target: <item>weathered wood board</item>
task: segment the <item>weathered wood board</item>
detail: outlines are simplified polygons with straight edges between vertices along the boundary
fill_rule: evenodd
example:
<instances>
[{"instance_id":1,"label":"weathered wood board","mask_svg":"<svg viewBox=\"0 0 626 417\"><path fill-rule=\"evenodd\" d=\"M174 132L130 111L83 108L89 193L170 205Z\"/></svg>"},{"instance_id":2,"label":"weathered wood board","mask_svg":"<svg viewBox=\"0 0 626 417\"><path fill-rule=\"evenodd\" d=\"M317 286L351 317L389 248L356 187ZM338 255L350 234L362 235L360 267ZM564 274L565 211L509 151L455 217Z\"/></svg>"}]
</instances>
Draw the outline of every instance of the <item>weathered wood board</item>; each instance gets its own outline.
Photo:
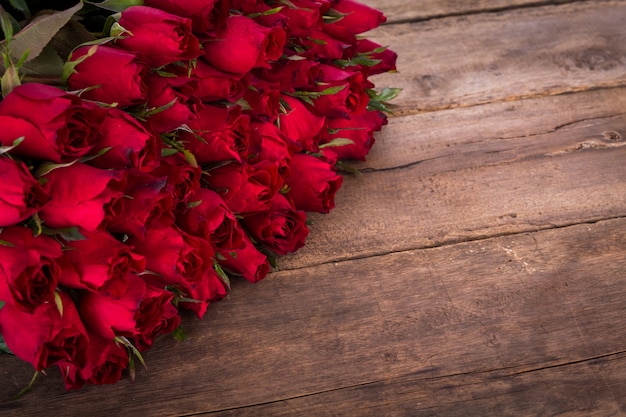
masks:
<instances>
[{"instance_id":1,"label":"weathered wood board","mask_svg":"<svg viewBox=\"0 0 626 417\"><path fill-rule=\"evenodd\" d=\"M0 416L83 415L218 416L478 416L533 415L608 416L626 414L626 84L626 2L611 0L563 1L501 0L486 1L364 0L388 13L390 22L371 34L400 53L399 74L376 77L377 86L402 86L396 112L367 161L356 163L363 176L347 176L335 209L330 215L314 216L309 244L299 253L281 260L277 271L255 286L236 280L231 298L211 306L205 321L185 318L186 344L164 337L146 356L149 370L139 369L136 381L66 393L57 370L39 380L32 391L17 401L5 401L28 383L33 371L17 359L0 354Z\"/></svg>"}]
</instances>

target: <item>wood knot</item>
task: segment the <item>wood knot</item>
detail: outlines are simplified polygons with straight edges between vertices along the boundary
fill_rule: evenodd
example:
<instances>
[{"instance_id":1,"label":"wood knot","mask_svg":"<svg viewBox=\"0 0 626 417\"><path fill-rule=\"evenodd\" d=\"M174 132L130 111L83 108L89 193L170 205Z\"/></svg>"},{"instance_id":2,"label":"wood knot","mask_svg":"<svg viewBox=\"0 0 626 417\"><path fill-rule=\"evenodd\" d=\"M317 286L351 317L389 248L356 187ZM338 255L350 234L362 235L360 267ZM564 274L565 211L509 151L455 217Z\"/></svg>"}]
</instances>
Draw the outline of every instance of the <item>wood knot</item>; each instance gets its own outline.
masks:
<instances>
[{"instance_id":1,"label":"wood knot","mask_svg":"<svg viewBox=\"0 0 626 417\"><path fill-rule=\"evenodd\" d=\"M606 132L602 132L603 138L609 141L620 141L624 138L622 136L619 132L613 131L604 131Z\"/></svg>"}]
</instances>

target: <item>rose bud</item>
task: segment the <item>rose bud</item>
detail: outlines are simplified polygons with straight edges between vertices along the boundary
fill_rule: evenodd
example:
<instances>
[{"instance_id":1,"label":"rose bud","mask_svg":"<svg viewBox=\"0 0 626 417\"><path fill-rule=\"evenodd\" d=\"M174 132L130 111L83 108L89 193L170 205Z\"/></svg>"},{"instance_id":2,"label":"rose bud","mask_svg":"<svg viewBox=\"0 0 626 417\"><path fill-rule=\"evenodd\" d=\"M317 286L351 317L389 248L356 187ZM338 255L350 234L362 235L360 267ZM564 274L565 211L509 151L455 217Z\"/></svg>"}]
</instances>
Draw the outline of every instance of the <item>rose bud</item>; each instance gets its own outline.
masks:
<instances>
[{"instance_id":1,"label":"rose bud","mask_svg":"<svg viewBox=\"0 0 626 417\"><path fill-rule=\"evenodd\" d=\"M70 90L86 90L80 94L82 98L105 103L116 103L122 107L144 103L147 90L143 79L149 69L137 61L135 55L124 50L103 45L78 47L70 56L70 63L84 57L82 61L75 66L67 81Z\"/></svg>"},{"instance_id":2,"label":"rose bud","mask_svg":"<svg viewBox=\"0 0 626 417\"><path fill-rule=\"evenodd\" d=\"M180 133L179 140L184 143L185 149L193 153L198 163L202 164L232 160L240 162L247 154L250 132L250 117L241 113L241 106L235 106L224 108L207 105L197 113L197 119L189 122L188 126L192 129L193 133L185 131Z\"/></svg>"},{"instance_id":3,"label":"rose bud","mask_svg":"<svg viewBox=\"0 0 626 417\"><path fill-rule=\"evenodd\" d=\"M204 57L212 66L226 72L244 74L257 67L264 67L269 68L269 62L276 60L282 56L287 37L285 31L279 27L268 28L260 25L248 17L240 15L229 16L226 24L226 28L222 33L218 34L216 39L212 39L204 43L205 52Z\"/></svg>"},{"instance_id":4,"label":"rose bud","mask_svg":"<svg viewBox=\"0 0 626 417\"><path fill-rule=\"evenodd\" d=\"M79 368L85 366L86 353L88 338L86 330L70 297L65 293L60 292L59 295L63 313L61 314L55 302L41 304L32 313L28 313L10 304L5 305L0 311L0 331L8 347L16 356L32 365L38 372L61 362L71 363Z\"/></svg>"},{"instance_id":5,"label":"rose bud","mask_svg":"<svg viewBox=\"0 0 626 417\"><path fill-rule=\"evenodd\" d=\"M272 205L268 211L263 212L244 217L243 222L246 228L254 239L264 244L267 248L280 255L285 255L295 251L304 246L304 242L309 232L306 222L306 214L302 211L296 210L289 201L281 194L277 194L272 201Z\"/></svg>"},{"instance_id":6,"label":"rose bud","mask_svg":"<svg viewBox=\"0 0 626 417\"><path fill-rule=\"evenodd\" d=\"M0 300L30 314L35 308L45 303L54 303L54 292L58 284L60 269L56 261L62 256L61 246L56 240L44 235L34 237L31 229L18 226L0 228Z\"/></svg>"},{"instance_id":7,"label":"rose bud","mask_svg":"<svg viewBox=\"0 0 626 417\"><path fill-rule=\"evenodd\" d=\"M46 180L44 188L51 197L50 201L40 212L40 216L46 226L50 228L66 228L76 226L88 231L93 231L98 227L105 217L105 205L115 198L122 195L121 189L123 185L124 175L122 171L103 170L78 162L71 165L54 169L42 177Z\"/></svg>"},{"instance_id":8,"label":"rose bud","mask_svg":"<svg viewBox=\"0 0 626 417\"><path fill-rule=\"evenodd\" d=\"M240 275L250 282L254 283L259 281L265 277L269 272L270 266L266 256L258 250L245 234L244 239L245 245L243 249L234 250L225 253L221 253L222 257L218 261L221 266L228 271Z\"/></svg>"},{"instance_id":9,"label":"rose bud","mask_svg":"<svg viewBox=\"0 0 626 417\"><path fill-rule=\"evenodd\" d=\"M389 72L396 71L396 67L397 53L388 48L384 48L380 45L368 39L362 39L357 42L356 49L356 53L366 57L374 62L378 61L380 62L367 66L362 66L361 69L367 76ZM352 56L347 56L346 58L352 58Z\"/></svg>"},{"instance_id":10,"label":"rose bud","mask_svg":"<svg viewBox=\"0 0 626 417\"><path fill-rule=\"evenodd\" d=\"M200 167L194 167L189 164L181 153L177 153L173 155L161 158L157 167L150 172L150 175L161 178L166 176L167 180L165 188L165 192L173 196L176 202L186 202L190 196L200 188L200 179L202 175L202 171Z\"/></svg>"},{"instance_id":11,"label":"rose bud","mask_svg":"<svg viewBox=\"0 0 626 417\"><path fill-rule=\"evenodd\" d=\"M329 119L328 124L329 130L335 132L322 142L331 142L338 138L351 140L353 143L340 146L333 146L323 150L332 150L339 159L348 159L365 160L365 157L369 152L375 141L373 135L374 131L379 131L387 122L387 118L383 113L376 111L368 111L358 114L353 114L350 119L336 118L338 119Z\"/></svg>"},{"instance_id":12,"label":"rose bud","mask_svg":"<svg viewBox=\"0 0 626 417\"><path fill-rule=\"evenodd\" d=\"M86 357L84 366L79 367L69 362L60 361L57 365L63 376L65 384L67 390L82 388L85 384L94 384L99 385L108 384L112 384L120 380L122 376L122 372L128 367L129 359L127 348L112 339L104 338L94 333L88 333L89 341L86 350Z\"/></svg>"},{"instance_id":13,"label":"rose bud","mask_svg":"<svg viewBox=\"0 0 626 417\"><path fill-rule=\"evenodd\" d=\"M168 78L169 82L174 85L179 84L178 90L184 95L192 96L204 102L212 101L227 100L231 102L235 102L242 97L247 90L244 86L246 82L247 76L242 74L234 74L221 71L208 64L204 59L200 58L196 62L195 66L189 74L186 68L173 68L172 71L179 75L175 78Z\"/></svg>"},{"instance_id":14,"label":"rose bud","mask_svg":"<svg viewBox=\"0 0 626 417\"><path fill-rule=\"evenodd\" d=\"M125 290L127 285L125 278L129 272L139 273L144 271L146 263L145 257L132 252L132 248L122 243L105 231L88 232L82 231L84 239L65 242L63 256L60 262L62 269L59 281L62 285L72 288L108 292L118 297Z\"/></svg>"},{"instance_id":15,"label":"rose bud","mask_svg":"<svg viewBox=\"0 0 626 417\"><path fill-rule=\"evenodd\" d=\"M281 99L288 105L287 112L280 114L279 118L281 131L285 136L291 140L295 150L317 151L319 135L325 123L324 117L318 116L311 112L301 100L284 94Z\"/></svg>"},{"instance_id":16,"label":"rose bud","mask_svg":"<svg viewBox=\"0 0 626 417\"><path fill-rule=\"evenodd\" d=\"M191 20L183 17L177 16L155 8L144 6L132 6L123 11L118 23L131 34L123 34L123 38L117 40L116 44L123 48L136 54L151 67L159 67L182 60L192 60L201 55L199 40L191 32Z\"/></svg>"},{"instance_id":17,"label":"rose bud","mask_svg":"<svg viewBox=\"0 0 626 417\"><path fill-rule=\"evenodd\" d=\"M293 154L292 161L290 168L291 174L286 183L289 188L287 196L293 202L295 207L299 210L327 213L334 207L334 197L343 182L343 178L335 172L328 163L308 154Z\"/></svg>"},{"instance_id":18,"label":"rose bud","mask_svg":"<svg viewBox=\"0 0 626 417\"><path fill-rule=\"evenodd\" d=\"M283 179L278 173L278 165L267 161L262 161L254 165L232 163L213 169L206 178L212 189L216 191L221 196L228 207L235 213L252 213L267 210L274 195L279 191L283 184Z\"/></svg>"},{"instance_id":19,"label":"rose bud","mask_svg":"<svg viewBox=\"0 0 626 417\"><path fill-rule=\"evenodd\" d=\"M386 21L386 19L382 12L366 5L360 3L354 0L339 0L333 4L332 9L344 16L340 19L323 25L323 30L334 38L350 44L356 44L356 39L355 35L368 31L377 27Z\"/></svg>"},{"instance_id":20,"label":"rose bud","mask_svg":"<svg viewBox=\"0 0 626 417\"><path fill-rule=\"evenodd\" d=\"M178 309L171 303L174 297L173 293L167 290L147 285L139 308L135 316L136 326L138 333L133 337L134 345L140 350L144 350L151 346L155 338L162 334L167 334L172 332L179 326L181 319L178 313Z\"/></svg>"},{"instance_id":21,"label":"rose bud","mask_svg":"<svg viewBox=\"0 0 626 417\"><path fill-rule=\"evenodd\" d=\"M148 88L147 100L148 108L152 109L156 109L147 119L145 123L148 129L158 134L172 131L187 123L195 117L193 110L193 103L179 91L173 88L170 84L170 79L162 77L158 75L149 75L146 80L146 84Z\"/></svg>"},{"instance_id":22,"label":"rose bud","mask_svg":"<svg viewBox=\"0 0 626 417\"><path fill-rule=\"evenodd\" d=\"M219 28L223 26L229 14L230 6L229 0L187 0L183 1L177 0L144 0L144 5L166 11L175 15L192 19L193 31L199 35L204 34L211 29L215 28Z\"/></svg>"},{"instance_id":23,"label":"rose bud","mask_svg":"<svg viewBox=\"0 0 626 417\"><path fill-rule=\"evenodd\" d=\"M100 123L107 111L92 103L83 102L79 97L48 85L33 83L27 83L17 87L0 102L0 145L11 146L17 138L24 136L24 141L9 153L29 159L45 160L57 163L70 161L87 154L97 142Z\"/></svg>"},{"instance_id":24,"label":"rose bud","mask_svg":"<svg viewBox=\"0 0 626 417\"><path fill-rule=\"evenodd\" d=\"M250 152L251 156L248 160L249 163L254 164L263 160L269 161L277 165L278 169L278 173L283 179L288 176L291 159L291 153L288 146L288 140L274 123L264 122L254 122L251 127L251 148Z\"/></svg>"},{"instance_id":25,"label":"rose bud","mask_svg":"<svg viewBox=\"0 0 626 417\"><path fill-rule=\"evenodd\" d=\"M49 195L45 192L39 183L32 175L24 163L0 156L0 177L2 180L0 183L0 227L10 226L18 223L28 218L39 211L50 199Z\"/></svg>"}]
</instances>

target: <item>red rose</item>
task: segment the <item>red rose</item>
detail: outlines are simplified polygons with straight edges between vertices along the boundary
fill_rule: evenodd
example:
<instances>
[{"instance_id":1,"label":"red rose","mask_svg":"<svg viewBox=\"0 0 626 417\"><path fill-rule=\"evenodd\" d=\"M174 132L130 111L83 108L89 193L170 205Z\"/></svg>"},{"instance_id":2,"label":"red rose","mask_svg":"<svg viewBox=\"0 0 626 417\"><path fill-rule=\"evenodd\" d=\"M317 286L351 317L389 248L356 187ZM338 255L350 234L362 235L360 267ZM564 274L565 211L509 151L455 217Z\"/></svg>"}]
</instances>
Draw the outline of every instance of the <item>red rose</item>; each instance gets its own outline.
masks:
<instances>
[{"instance_id":1,"label":"red rose","mask_svg":"<svg viewBox=\"0 0 626 417\"><path fill-rule=\"evenodd\" d=\"M305 48L305 51L298 54L299 55L315 61L319 61L323 59L332 60L336 60L342 58L345 51L350 45L336 39L320 30L311 30L307 35L297 40L299 44Z\"/></svg>"},{"instance_id":2,"label":"red rose","mask_svg":"<svg viewBox=\"0 0 626 417\"><path fill-rule=\"evenodd\" d=\"M222 197L229 208L236 213L249 213L267 210L274 195L279 191L283 184L283 180L278 173L278 166L268 161L262 161L254 165L231 163L214 169L205 177L211 187Z\"/></svg>"},{"instance_id":3,"label":"red rose","mask_svg":"<svg viewBox=\"0 0 626 417\"><path fill-rule=\"evenodd\" d=\"M233 15L228 18L225 30L217 35L217 39L212 39L204 43L205 52L203 57L214 67L226 72L235 73L246 73L257 67L269 67L269 62L276 60L282 56L284 46L286 42L286 33L281 27L274 27L270 28L259 25L253 20L243 15Z\"/></svg>"},{"instance_id":4,"label":"red rose","mask_svg":"<svg viewBox=\"0 0 626 417\"><path fill-rule=\"evenodd\" d=\"M324 25L323 30L335 38L351 44L357 43L355 35L368 31L377 27L386 21L386 19L382 12L353 0L339 0L333 3L332 9L344 15L341 19Z\"/></svg>"},{"instance_id":5,"label":"red rose","mask_svg":"<svg viewBox=\"0 0 626 417\"><path fill-rule=\"evenodd\" d=\"M93 333L88 333L89 341L86 350L86 355L85 364L79 367L69 362L59 362L57 365L63 376L66 389L80 389L86 384L112 384L120 380L122 376L122 372L128 367L129 362L129 358L127 349L113 340L105 338Z\"/></svg>"},{"instance_id":6,"label":"red rose","mask_svg":"<svg viewBox=\"0 0 626 417\"><path fill-rule=\"evenodd\" d=\"M320 77L319 72L319 68L320 64L311 60L305 59L300 59L296 60L287 60L272 64L271 70L262 70L262 78L267 81L275 82L279 83L280 90L286 92L292 92L298 89L310 89Z\"/></svg>"},{"instance_id":7,"label":"red rose","mask_svg":"<svg viewBox=\"0 0 626 417\"><path fill-rule=\"evenodd\" d=\"M191 32L192 28L190 19L177 16L155 8L144 6L133 6L124 10L121 14L119 24L132 34L124 34L125 38L119 39L115 42L123 48L136 54L151 67L160 67L177 61L194 59L201 55L199 40Z\"/></svg>"},{"instance_id":8,"label":"red rose","mask_svg":"<svg viewBox=\"0 0 626 417\"><path fill-rule=\"evenodd\" d=\"M225 269L233 273L240 275L250 282L254 283L259 281L267 275L270 269L270 266L266 256L258 250L246 235L243 235L245 245L243 249L235 250L227 252L221 252L222 257L219 260L219 264Z\"/></svg>"},{"instance_id":9,"label":"red rose","mask_svg":"<svg viewBox=\"0 0 626 417\"><path fill-rule=\"evenodd\" d=\"M313 100L315 110L318 114L330 117L339 117L348 118L351 113L359 113L365 111L369 101L369 97L366 91L367 88L373 88L373 84L365 79L361 72L354 72L346 71L330 65L320 65L322 77L320 85L316 86L313 90L322 92L328 89L336 89L332 94L324 94Z\"/></svg>"},{"instance_id":10,"label":"red rose","mask_svg":"<svg viewBox=\"0 0 626 417\"><path fill-rule=\"evenodd\" d=\"M330 5L328 1L306 0L292 0L291 3L295 7L284 7L274 18L281 18L286 19L286 25L289 29L292 35L298 37L305 37L314 29L321 27L322 23L322 15L329 9ZM267 19L272 19L272 16L267 16Z\"/></svg>"},{"instance_id":11,"label":"red rose","mask_svg":"<svg viewBox=\"0 0 626 417\"><path fill-rule=\"evenodd\" d=\"M246 246L244 239L244 233L233 213L228 208L219 195L213 191L205 188L201 188L191 196L188 201L194 205L177 214L176 219L177 225L186 232L192 235L203 238L208 238L219 253L242 249Z\"/></svg>"},{"instance_id":12,"label":"red rose","mask_svg":"<svg viewBox=\"0 0 626 417\"><path fill-rule=\"evenodd\" d=\"M0 102L0 144L10 147L17 138L24 136L25 140L10 152L15 155L30 159L48 160L54 162L70 161L85 155L89 152L97 141L99 125L106 111L91 103L86 103L76 96L54 87L35 83L26 83L16 88Z\"/></svg>"},{"instance_id":13,"label":"red rose","mask_svg":"<svg viewBox=\"0 0 626 417\"><path fill-rule=\"evenodd\" d=\"M34 237L31 229L18 226L0 228L0 299L13 306L31 314L37 306L47 303L54 303L54 292L57 286L60 272L57 260L62 254L60 244L52 238L42 235Z\"/></svg>"},{"instance_id":14,"label":"red rose","mask_svg":"<svg viewBox=\"0 0 626 417\"><path fill-rule=\"evenodd\" d=\"M222 26L228 16L230 7L228 0L187 0L183 1L175 0L145 0L143 5L160 9L179 16L190 18L193 24L193 30L199 34L202 34L213 28Z\"/></svg>"},{"instance_id":15,"label":"red rose","mask_svg":"<svg viewBox=\"0 0 626 417\"><path fill-rule=\"evenodd\" d=\"M330 142L335 139L341 138L352 140L352 144L326 148L323 150L332 152L340 159L353 159L364 160L375 141L372 132L379 131L387 121L386 117L383 113L376 111L367 111L359 114L352 114L350 119L339 118L335 119L329 119L328 124L329 130L333 132L324 142Z\"/></svg>"},{"instance_id":16,"label":"red rose","mask_svg":"<svg viewBox=\"0 0 626 417\"><path fill-rule=\"evenodd\" d=\"M99 139L89 154L93 155L104 152L96 158L89 160L88 164L101 168L116 169L149 167L155 164L160 155L160 143L154 135L148 131L135 119L127 113L115 108L109 108L101 123Z\"/></svg>"},{"instance_id":17,"label":"red rose","mask_svg":"<svg viewBox=\"0 0 626 417\"><path fill-rule=\"evenodd\" d=\"M120 49L102 45L94 46L84 46L77 49L72 53L69 59L75 61L89 53L92 54L76 65L73 72L68 79L68 85L71 90L80 90L87 89L81 94L81 98L107 103L116 103L121 107L144 103L147 90L143 79L149 69L137 61L135 55Z\"/></svg>"},{"instance_id":18,"label":"red rose","mask_svg":"<svg viewBox=\"0 0 626 417\"><path fill-rule=\"evenodd\" d=\"M250 133L249 128L250 118L246 115L242 115L240 106L233 106L229 108L223 108L208 105L197 113L197 119L190 121L188 125L194 133L183 131L179 137L179 141L183 142L185 149L193 153L198 163L202 164L232 160L240 162L247 154Z\"/></svg>"},{"instance_id":19,"label":"red rose","mask_svg":"<svg viewBox=\"0 0 626 417\"><path fill-rule=\"evenodd\" d=\"M291 153L288 146L288 141L276 125L268 122L257 122L252 124L251 129L251 146L249 162L253 164L265 160L276 164L278 168L278 174L283 178L287 178L291 159Z\"/></svg>"},{"instance_id":20,"label":"red rose","mask_svg":"<svg viewBox=\"0 0 626 417\"><path fill-rule=\"evenodd\" d=\"M308 151L316 151L319 135L325 123L324 117L320 117L311 112L302 101L294 97L283 95L282 100L288 105L287 112L280 114L279 118L281 132L288 138L299 148Z\"/></svg>"},{"instance_id":21,"label":"red rose","mask_svg":"<svg viewBox=\"0 0 626 417\"><path fill-rule=\"evenodd\" d=\"M41 209L40 216L47 227L54 229L72 227L76 226L88 231L93 231L98 227L105 217L105 205L115 198L123 195L120 190L123 185L124 172L99 169L78 162L71 165L54 169L42 177L46 181L44 187L51 197L50 203Z\"/></svg>"},{"instance_id":22,"label":"red rose","mask_svg":"<svg viewBox=\"0 0 626 417\"><path fill-rule=\"evenodd\" d=\"M244 93L247 74L234 74L221 71L207 63L203 58L199 58L196 62L190 74L186 68L171 68L179 77L167 79L171 85L179 85L179 91L186 96L190 96L202 100L203 102L221 100L227 100L235 103Z\"/></svg>"},{"instance_id":23,"label":"red rose","mask_svg":"<svg viewBox=\"0 0 626 417\"><path fill-rule=\"evenodd\" d=\"M361 66L361 70L368 76L388 72L396 71L396 67L397 53L388 48L382 48L379 44L367 39L360 39L357 43L355 52L371 60L380 61L373 65L365 66ZM354 55L349 55L343 58L352 58Z\"/></svg>"},{"instance_id":24,"label":"red rose","mask_svg":"<svg viewBox=\"0 0 626 417\"><path fill-rule=\"evenodd\" d=\"M167 177L165 191L173 196L176 202L183 202L187 201L190 195L197 191L200 187L200 180L202 175L202 171L200 167L194 167L189 164L180 152L170 156L161 158L159 165L155 169L150 172L150 175L160 178Z\"/></svg>"},{"instance_id":25,"label":"red rose","mask_svg":"<svg viewBox=\"0 0 626 417\"><path fill-rule=\"evenodd\" d=\"M168 187L168 179L164 176L156 176L149 173L134 171L127 171L126 182L121 195L114 199L105 207L106 211L104 226L107 230L116 233L130 234L136 236L143 236L146 229L155 225L168 226L174 223L173 210L175 202L174 196Z\"/></svg>"},{"instance_id":26,"label":"red rose","mask_svg":"<svg viewBox=\"0 0 626 417\"><path fill-rule=\"evenodd\" d=\"M153 110L145 122L149 130L158 133L163 133L172 131L186 124L190 119L194 118L194 104L185 96L170 85L171 80L157 75L149 75L146 80L146 84L148 88L147 103L149 108Z\"/></svg>"},{"instance_id":27,"label":"red rose","mask_svg":"<svg viewBox=\"0 0 626 417\"><path fill-rule=\"evenodd\" d=\"M58 280L62 285L72 288L109 292L114 295L119 295L126 290L127 283L125 279L129 272L143 272L146 262L143 256L133 253L130 247L120 242L108 233L104 231L88 232L82 231L86 239L65 242L62 262L62 272Z\"/></svg>"},{"instance_id":28,"label":"red rose","mask_svg":"<svg viewBox=\"0 0 626 417\"><path fill-rule=\"evenodd\" d=\"M40 210L51 199L38 182L31 174L25 164L0 156L0 187L0 227L8 226L16 224L28 218Z\"/></svg>"},{"instance_id":29,"label":"red rose","mask_svg":"<svg viewBox=\"0 0 626 417\"><path fill-rule=\"evenodd\" d=\"M343 182L343 178L335 172L328 163L308 154L294 154L292 160L290 167L291 174L286 183L289 187L289 191L287 195L292 201L298 210L311 211L323 213L328 213L334 206L334 197Z\"/></svg>"},{"instance_id":30,"label":"red rose","mask_svg":"<svg viewBox=\"0 0 626 417\"><path fill-rule=\"evenodd\" d=\"M155 338L162 334L167 334L172 332L179 326L181 319L178 314L178 310L172 303L174 296L172 292L159 288L147 285L139 309L135 315L136 327L139 333L133 337L134 344L140 350L144 350L151 346Z\"/></svg>"},{"instance_id":31,"label":"red rose","mask_svg":"<svg viewBox=\"0 0 626 417\"><path fill-rule=\"evenodd\" d=\"M306 222L306 214L302 211L297 211L287 199L281 194L277 194L272 201L272 205L268 211L244 217L243 222L246 228L254 239L262 243L275 253L282 255L293 252L304 246L304 242L309 232Z\"/></svg>"},{"instance_id":32,"label":"red rose","mask_svg":"<svg viewBox=\"0 0 626 417\"><path fill-rule=\"evenodd\" d=\"M250 107L246 112L252 115L254 119L271 122L275 121L279 114L280 110L280 101L281 95L279 83L272 83L253 77L251 81L250 86L246 91L243 97Z\"/></svg>"},{"instance_id":33,"label":"red rose","mask_svg":"<svg viewBox=\"0 0 626 417\"><path fill-rule=\"evenodd\" d=\"M10 350L21 359L31 364L38 372L61 362L67 362L79 367L83 367L85 363L85 357L88 340L87 333L75 307L69 296L64 293L59 293L62 305L63 314L61 315L55 303L45 303L36 308L31 314L9 304L0 309L0 332Z\"/></svg>"}]
</instances>

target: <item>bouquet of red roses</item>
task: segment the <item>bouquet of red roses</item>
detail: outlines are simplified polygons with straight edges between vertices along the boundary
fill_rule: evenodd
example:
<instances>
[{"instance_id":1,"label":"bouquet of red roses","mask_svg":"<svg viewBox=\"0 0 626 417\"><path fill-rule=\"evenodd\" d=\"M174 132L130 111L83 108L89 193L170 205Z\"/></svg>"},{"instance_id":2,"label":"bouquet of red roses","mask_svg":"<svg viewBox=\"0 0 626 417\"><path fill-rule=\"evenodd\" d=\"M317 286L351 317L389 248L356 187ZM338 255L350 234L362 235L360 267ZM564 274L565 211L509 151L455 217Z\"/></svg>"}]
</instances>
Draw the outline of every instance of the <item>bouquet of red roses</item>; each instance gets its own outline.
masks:
<instances>
[{"instance_id":1,"label":"bouquet of red roses","mask_svg":"<svg viewBox=\"0 0 626 417\"><path fill-rule=\"evenodd\" d=\"M0 0L2 95L0 112L0 348L32 364L37 372L57 365L68 388L116 382L127 367L133 376L133 361L162 334L179 335L180 309L191 310L201 319L210 303L226 296L230 278L240 276L254 283L267 275L272 258L301 248L308 233L305 211L328 212L343 178L337 172L341 159L363 159L374 142L373 133L386 124L385 102L398 93L394 88L376 92L369 76L395 69L395 53L367 39L355 36L385 22L382 13L351 0L149 0L57 1L53 11L43 1Z\"/></svg>"}]
</instances>

